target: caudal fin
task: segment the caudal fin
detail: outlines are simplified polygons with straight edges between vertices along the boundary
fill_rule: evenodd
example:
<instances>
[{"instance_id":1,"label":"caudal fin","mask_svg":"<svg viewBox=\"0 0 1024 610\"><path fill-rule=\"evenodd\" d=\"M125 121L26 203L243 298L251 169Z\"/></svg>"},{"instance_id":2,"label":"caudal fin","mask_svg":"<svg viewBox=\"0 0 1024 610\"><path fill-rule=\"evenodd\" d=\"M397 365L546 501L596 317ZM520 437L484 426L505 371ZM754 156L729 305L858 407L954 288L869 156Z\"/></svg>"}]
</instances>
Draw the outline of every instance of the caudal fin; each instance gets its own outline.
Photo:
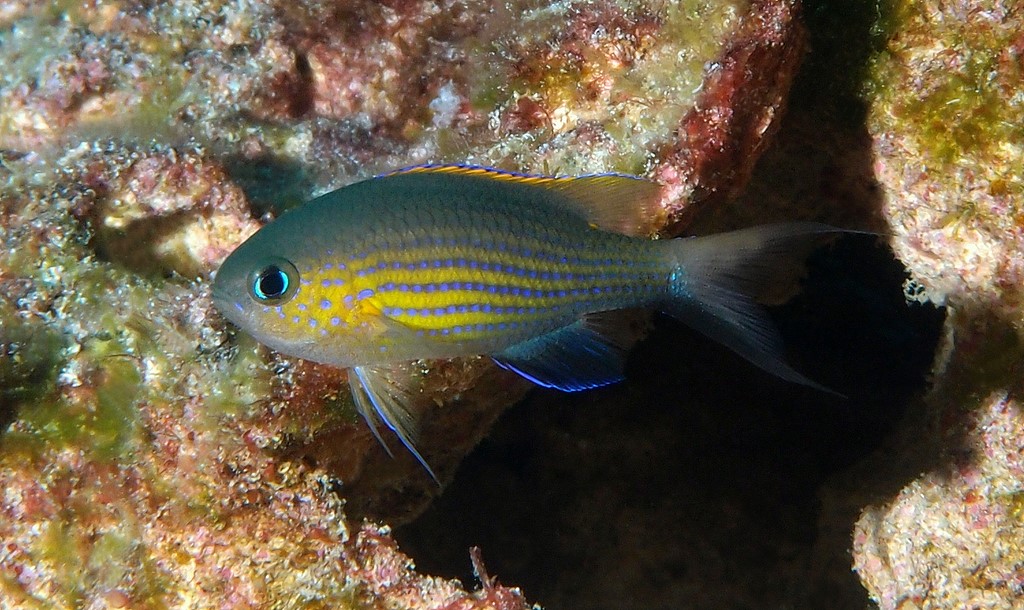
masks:
<instances>
[{"instance_id":1,"label":"caudal fin","mask_svg":"<svg viewBox=\"0 0 1024 610\"><path fill-rule=\"evenodd\" d=\"M663 307L664 311L733 350L759 367L781 378L831 393L835 392L807 378L785 362L781 337L757 299L764 294L817 244L822 236L847 231L819 223L799 222L768 225L708 236L674 240L669 245L674 267L670 282L670 297Z\"/></svg>"}]
</instances>

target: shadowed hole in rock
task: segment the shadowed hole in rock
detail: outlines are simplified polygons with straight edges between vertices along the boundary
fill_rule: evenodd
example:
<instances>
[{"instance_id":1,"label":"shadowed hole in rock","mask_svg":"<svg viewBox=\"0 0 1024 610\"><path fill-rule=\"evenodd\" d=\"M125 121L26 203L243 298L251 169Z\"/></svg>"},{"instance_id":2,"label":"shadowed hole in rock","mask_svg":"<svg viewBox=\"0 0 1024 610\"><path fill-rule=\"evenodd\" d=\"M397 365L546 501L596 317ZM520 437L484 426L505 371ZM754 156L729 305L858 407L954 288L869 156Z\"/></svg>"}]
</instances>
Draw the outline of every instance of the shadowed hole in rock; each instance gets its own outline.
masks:
<instances>
[{"instance_id":1,"label":"shadowed hole in rock","mask_svg":"<svg viewBox=\"0 0 1024 610\"><path fill-rule=\"evenodd\" d=\"M255 158L248 158L242 155L229 155L223 158L224 167L233 181L243 190L249 202L253 215L258 218L268 215L278 216L283 212L308 200L312 189L311 181L300 163L283 157L272 155L262 155Z\"/></svg>"},{"instance_id":2,"label":"shadowed hole in rock","mask_svg":"<svg viewBox=\"0 0 1024 610\"><path fill-rule=\"evenodd\" d=\"M187 257L177 256L175 252L162 252L155 246L180 233L200 216L209 213L199 210L182 210L164 215L156 215L133 221L121 228L111 228L100 225L92 241L95 252L102 260L116 263L139 273L171 277L175 271L186 276L193 275L199 271L192 266L182 264L190 262Z\"/></svg>"},{"instance_id":3,"label":"shadowed hole in rock","mask_svg":"<svg viewBox=\"0 0 1024 610\"><path fill-rule=\"evenodd\" d=\"M791 363L806 375L846 395L845 399L778 380L677 322L658 316L653 333L632 353L624 385L572 395L539 390L504 415L488 438L466 460L452 485L419 520L396 531L397 538L421 571L473 581L467 548L480 545L489 573L522 587L530 599L548 608L716 608L809 607L832 583L808 581L819 518L818 491L827 479L875 450L901 415L905 404L923 391L944 316L943 310L903 302L904 270L874 237L847 236L813 254L801 294L770 312L783 334ZM833 607L863 607L867 598L849 572Z\"/></svg>"}]
</instances>

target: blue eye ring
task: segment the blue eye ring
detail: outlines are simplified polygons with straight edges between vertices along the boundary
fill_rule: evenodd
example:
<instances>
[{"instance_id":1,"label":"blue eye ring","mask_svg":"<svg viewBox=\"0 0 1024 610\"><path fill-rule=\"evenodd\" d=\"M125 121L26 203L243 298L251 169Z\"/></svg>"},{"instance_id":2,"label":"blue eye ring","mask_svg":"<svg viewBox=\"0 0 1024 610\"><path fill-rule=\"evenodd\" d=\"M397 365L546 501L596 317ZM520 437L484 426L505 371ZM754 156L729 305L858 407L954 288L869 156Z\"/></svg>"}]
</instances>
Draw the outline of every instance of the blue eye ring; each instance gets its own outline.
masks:
<instances>
[{"instance_id":1,"label":"blue eye ring","mask_svg":"<svg viewBox=\"0 0 1024 610\"><path fill-rule=\"evenodd\" d=\"M259 266L255 272L250 276L249 289L250 297L260 304L267 305L277 305L291 299L297 291L299 280L299 274L291 263L283 259L273 259Z\"/></svg>"}]
</instances>

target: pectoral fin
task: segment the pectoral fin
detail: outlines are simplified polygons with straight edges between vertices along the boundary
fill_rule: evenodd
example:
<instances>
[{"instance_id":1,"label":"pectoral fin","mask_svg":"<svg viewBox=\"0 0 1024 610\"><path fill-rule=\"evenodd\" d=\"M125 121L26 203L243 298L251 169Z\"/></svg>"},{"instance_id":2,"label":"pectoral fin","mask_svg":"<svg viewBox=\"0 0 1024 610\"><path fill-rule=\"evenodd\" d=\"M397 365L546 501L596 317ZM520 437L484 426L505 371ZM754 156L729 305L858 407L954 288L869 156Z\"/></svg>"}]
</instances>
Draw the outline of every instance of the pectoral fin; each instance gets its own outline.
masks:
<instances>
[{"instance_id":1,"label":"pectoral fin","mask_svg":"<svg viewBox=\"0 0 1024 610\"><path fill-rule=\"evenodd\" d=\"M395 434L410 453L415 457L434 480L438 481L437 477L426 461L414 446L414 440L417 434L418 424L416 417L409 407L413 397L413 392L408 383L408 371L398 367L358 366L350 370L349 382L353 398L358 411L365 419L371 431L389 454L393 455L380 433L379 426L381 422Z\"/></svg>"}]
</instances>

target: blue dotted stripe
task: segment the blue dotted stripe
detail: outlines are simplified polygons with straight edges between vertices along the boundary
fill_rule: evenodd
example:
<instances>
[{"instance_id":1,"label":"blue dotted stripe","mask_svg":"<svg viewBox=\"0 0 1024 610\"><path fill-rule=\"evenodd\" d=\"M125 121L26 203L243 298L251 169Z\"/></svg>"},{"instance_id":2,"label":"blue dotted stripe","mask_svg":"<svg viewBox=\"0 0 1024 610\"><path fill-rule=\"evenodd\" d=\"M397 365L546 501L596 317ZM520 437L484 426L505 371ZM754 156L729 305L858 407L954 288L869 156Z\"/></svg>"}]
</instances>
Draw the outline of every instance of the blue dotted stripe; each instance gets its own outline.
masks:
<instances>
[{"instance_id":1,"label":"blue dotted stripe","mask_svg":"<svg viewBox=\"0 0 1024 610\"><path fill-rule=\"evenodd\" d=\"M356 262L364 260L370 256L389 252L396 249L404 251L421 250L429 252L441 248L456 250L481 250L503 256L510 256L532 261L540 261L548 263L591 266L610 265L633 267L637 266L653 268L658 265L657 261L644 258L636 260L619 256L609 256L606 252L595 251L592 245L577 240L570 243L555 239L548 243L536 242L536 246L521 244L517 245L504 242L492 242L479 238L434 237L434 238L414 238L410 241L393 244L366 243L364 248L360 248L348 256L350 261ZM427 261L421 261L414 266L404 265L396 268L428 268L420 266ZM566 252L581 252L593 253L589 256L567 255ZM441 261L430 260L429 266ZM397 263L388 263L392 266Z\"/></svg>"},{"instance_id":2,"label":"blue dotted stripe","mask_svg":"<svg viewBox=\"0 0 1024 610\"><path fill-rule=\"evenodd\" d=\"M409 271L439 269L463 269L506 274L513 277L546 281L560 281L601 282L613 280L638 281L650 281L661 276L648 271L632 269L629 265L624 265L625 269L609 272L587 273L553 270L541 270L497 262L481 261L463 258L425 260L409 263L382 261L373 266L356 270L356 276L364 277L389 270L402 270Z\"/></svg>"},{"instance_id":3,"label":"blue dotted stripe","mask_svg":"<svg viewBox=\"0 0 1024 610\"><path fill-rule=\"evenodd\" d=\"M428 259L411 262L389 261L380 261L374 265L357 269L354 274L359 277L364 277L388 270L421 271L433 269L462 269L499 272L519 277L547 280L583 280L616 277L637 277L636 273L625 271L610 273L582 273L570 271L547 271L495 261L460 258ZM618 261L612 259L596 260L591 266L619 267L625 269L634 269L638 266L633 263ZM572 266L587 266L577 260L571 260L565 264Z\"/></svg>"},{"instance_id":4,"label":"blue dotted stripe","mask_svg":"<svg viewBox=\"0 0 1024 610\"><path fill-rule=\"evenodd\" d=\"M435 337L440 336L444 337L475 333L478 334L489 334L522 329L527 327L529 323L517 321L504 321L500 322L467 324L435 329L423 329L417 330L416 335L420 337L426 336Z\"/></svg>"},{"instance_id":5,"label":"blue dotted stripe","mask_svg":"<svg viewBox=\"0 0 1024 610\"><path fill-rule=\"evenodd\" d=\"M497 316L504 315L515 315L526 316L558 311L558 306L500 306L487 303L474 303L470 304L461 304L436 307L413 308L391 307L382 308L383 313L390 317L406 316L415 317L420 316L424 317L474 313L483 313Z\"/></svg>"},{"instance_id":6,"label":"blue dotted stripe","mask_svg":"<svg viewBox=\"0 0 1024 610\"><path fill-rule=\"evenodd\" d=\"M661 286L650 278L641 277L628 278L634 282L611 285L584 285L571 288L557 289L540 289L523 286L474 282L446 282L414 284L389 282L377 286L378 293L397 292L420 294L432 294L461 291L472 292L480 292L500 296L546 299L569 299L585 295L646 293L657 289ZM607 277L593 279L608 281Z\"/></svg>"}]
</instances>

